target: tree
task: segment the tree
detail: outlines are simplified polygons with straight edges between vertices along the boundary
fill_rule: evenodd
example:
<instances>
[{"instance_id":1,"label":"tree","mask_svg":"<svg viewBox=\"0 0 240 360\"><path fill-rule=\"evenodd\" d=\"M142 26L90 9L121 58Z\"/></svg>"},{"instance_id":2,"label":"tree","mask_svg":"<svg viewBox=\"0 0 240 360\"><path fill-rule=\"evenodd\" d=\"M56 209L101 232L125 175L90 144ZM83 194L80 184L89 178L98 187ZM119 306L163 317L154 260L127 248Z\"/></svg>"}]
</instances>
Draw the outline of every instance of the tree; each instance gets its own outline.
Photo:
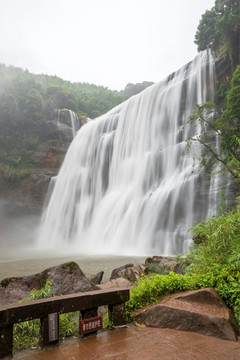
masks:
<instances>
[{"instance_id":1,"label":"tree","mask_svg":"<svg viewBox=\"0 0 240 360\"><path fill-rule=\"evenodd\" d=\"M208 47L211 47L220 54L224 50L228 55L233 67L240 62L239 44L240 20L240 4L239 0L215 0L215 6L210 10L208 10L203 14L195 35L195 42L198 46L198 51L204 50Z\"/></svg>"},{"instance_id":2,"label":"tree","mask_svg":"<svg viewBox=\"0 0 240 360\"><path fill-rule=\"evenodd\" d=\"M194 43L198 45L198 51L202 51L206 49L208 48L206 47L211 47L215 48L219 42L220 35L219 31L214 31L217 21L217 14L214 7L212 10L208 10L203 14L196 33L195 35L195 39Z\"/></svg>"},{"instance_id":3,"label":"tree","mask_svg":"<svg viewBox=\"0 0 240 360\"><path fill-rule=\"evenodd\" d=\"M149 82L145 81L141 83L132 84L134 83L128 83L125 88L125 89L119 92L119 94L125 98L128 98L139 93L145 89L146 88L154 84L153 82Z\"/></svg>"}]
</instances>

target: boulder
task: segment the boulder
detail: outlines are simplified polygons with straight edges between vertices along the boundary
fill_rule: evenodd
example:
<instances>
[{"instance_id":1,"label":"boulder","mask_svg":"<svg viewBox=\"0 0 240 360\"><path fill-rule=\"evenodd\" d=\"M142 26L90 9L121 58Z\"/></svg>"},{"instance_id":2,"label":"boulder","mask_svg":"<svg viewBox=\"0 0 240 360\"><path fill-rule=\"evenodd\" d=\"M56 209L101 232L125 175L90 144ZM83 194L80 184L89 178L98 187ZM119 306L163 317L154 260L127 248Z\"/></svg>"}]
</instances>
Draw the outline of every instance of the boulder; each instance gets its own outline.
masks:
<instances>
[{"instance_id":1,"label":"boulder","mask_svg":"<svg viewBox=\"0 0 240 360\"><path fill-rule=\"evenodd\" d=\"M126 278L127 279L132 282L139 280L142 274L146 274L146 272L147 266L143 264L134 266L134 264L127 264L125 265L120 267L113 270L111 275L110 280L116 279L122 277Z\"/></svg>"},{"instance_id":2,"label":"boulder","mask_svg":"<svg viewBox=\"0 0 240 360\"><path fill-rule=\"evenodd\" d=\"M128 280L125 278L119 277L121 278L114 279L107 282L103 284L98 285L94 286L99 290L102 290L119 287L131 288L132 287L132 283Z\"/></svg>"},{"instance_id":3,"label":"boulder","mask_svg":"<svg viewBox=\"0 0 240 360\"><path fill-rule=\"evenodd\" d=\"M0 282L0 305L2 305L19 301L28 297L29 293L32 289L41 289L45 284L47 279L50 279L53 285L52 290L53 295L69 294L73 293L89 291L94 290L93 286L83 273L77 263L73 262L66 263L49 268L40 273L33 275L21 277L17 277L9 278L5 279Z\"/></svg>"},{"instance_id":4,"label":"boulder","mask_svg":"<svg viewBox=\"0 0 240 360\"><path fill-rule=\"evenodd\" d=\"M104 271L100 271L99 273L92 275L94 274L85 273L85 275L89 281L93 284L100 284L102 281L104 273Z\"/></svg>"},{"instance_id":5,"label":"boulder","mask_svg":"<svg viewBox=\"0 0 240 360\"><path fill-rule=\"evenodd\" d=\"M189 331L219 338L226 340L237 341L239 330L232 314L212 287L198 290L187 292L166 297L156 305L150 306L143 311L138 312L135 317L138 322L150 327L168 328L185 331Z\"/></svg>"},{"instance_id":6,"label":"boulder","mask_svg":"<svg viewBox=\"0 0 240 360\"><path fill-rule=\"evenodd\" d=\"M150 257L145 260L145 264L147 267L147 272L153 272L161 274L167 274L171 271L176 272L174 273L182 274L182 272L179 264L176 260L175 258L166 257L158 256L152 256L154 257Z\"/></svg>"},{"instance_id":7,"label":"boulder","mask_svg":"<svg viewBox=\"0 0 240 360\"><path fill-rule=\"evenodd\" d=\"M128 267L125 272L125 274L124 274L127 279L132 282L136 282L136 281L140 280L141 276L141 275L146 274L147 266L143 264L142 264L131 267Z\"/></svg>"},{"instance_id":8,"label":"boulder","mask_svg":"<svg viewBox=\"0 0 240 360\"><path fill-rule=\"evenodd\" d=\"M116 279L121 277L124 276L127 268L132 267L135 265L133 264L127 264L125 265L124 265L113 270L112 271L111 275L110 280Z\"/></svg>"}]
</instances>

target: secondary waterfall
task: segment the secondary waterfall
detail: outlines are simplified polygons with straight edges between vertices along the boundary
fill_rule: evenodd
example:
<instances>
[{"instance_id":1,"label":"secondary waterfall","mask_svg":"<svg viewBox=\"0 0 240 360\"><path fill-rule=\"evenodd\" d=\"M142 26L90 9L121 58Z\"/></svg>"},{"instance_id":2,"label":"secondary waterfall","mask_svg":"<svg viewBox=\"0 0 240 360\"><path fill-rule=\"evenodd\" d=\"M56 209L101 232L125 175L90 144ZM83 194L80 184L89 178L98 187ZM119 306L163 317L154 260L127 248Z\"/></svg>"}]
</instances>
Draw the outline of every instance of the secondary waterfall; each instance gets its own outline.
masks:
<instances>
[{"instance_id":1,"label":"secondary waterfall","mask_svg":"<svg viewBox=\"0 0 240 360\"><path fill-rule=\"evenodd\" d=\"M214 191L218 191L218 184L207 176L202 176L201 170L197 165L193 168L193 154L186 153L186 140L200 130L185 124L196 103L200 104L206 101L213 92L214 74L214 61L210 51L203 51L191 62L161 82L152 86L118 106L106 114L84 125L77 134L70 146L58 176L51 198L43 216L43 220L39 242L41 247L53 247L57 249L67 249L81 253L105 253L135 255L157 254L168 255L185 252L191 236L187 229L196 221L216 213L218 205ZM193 150L196 153L200 151L197 147Z\"/></svg>"}]
</instances>

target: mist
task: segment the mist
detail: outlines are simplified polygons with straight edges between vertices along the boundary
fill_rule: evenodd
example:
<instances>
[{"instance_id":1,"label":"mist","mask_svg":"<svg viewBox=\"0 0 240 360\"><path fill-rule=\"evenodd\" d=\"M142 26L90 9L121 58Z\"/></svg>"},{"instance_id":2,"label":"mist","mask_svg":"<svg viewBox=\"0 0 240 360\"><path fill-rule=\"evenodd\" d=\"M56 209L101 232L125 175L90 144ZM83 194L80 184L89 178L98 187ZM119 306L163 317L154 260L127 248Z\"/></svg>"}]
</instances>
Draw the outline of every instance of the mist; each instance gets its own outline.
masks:
<instances>
[{"instance_id":1,"label":"mist","mask_svg":"<svg viewBox=\"0 0 240 360\"><path fill-rule=\"evenodd\" d=\"M38 227L40 220L40 216L32 213L25 206L20 204L13 201L9 203L2 200L0 202L0 259L4 260L9 257L15 257L24 256L34 245L36 239L36 235Z\"/></svg>"}]
</instances>

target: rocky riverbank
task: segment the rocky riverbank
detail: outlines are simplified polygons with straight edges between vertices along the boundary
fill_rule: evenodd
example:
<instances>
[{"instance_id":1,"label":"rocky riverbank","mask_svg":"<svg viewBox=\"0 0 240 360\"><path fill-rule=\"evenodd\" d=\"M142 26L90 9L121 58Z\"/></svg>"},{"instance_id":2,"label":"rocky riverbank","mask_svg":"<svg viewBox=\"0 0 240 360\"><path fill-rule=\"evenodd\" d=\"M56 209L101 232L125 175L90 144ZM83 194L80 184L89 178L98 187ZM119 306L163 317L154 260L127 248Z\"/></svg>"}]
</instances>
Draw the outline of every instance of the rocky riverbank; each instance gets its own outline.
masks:
<instances>
[{"instance_id":1,"label":"rocky riverbank","mask_svg":"<svg viewBox=\"0 0 240 360\"><path fill-rule=\"evenodd\" d=\"M68 294L72 293L89 291L95 289L104 289L114 287L127 287L131 288L135 282L141 278L141 275L145 275L153 271L160 273L166 273L170 271L174 271L179 273L179 266L175 259L155 256L154 257L146 259L145 263L137 265L130 263L112 270L110 278L102 282L104 271L102 270L95 274L84 273L76 262L72 261L59 265L48 268L41 272L33 275L18 277L10 277L3 279L0 283L0 305L16 302L27 298L29 293L33 289L41 289L49 278L53 286L52 291L53 295Z\"/></svg>"},{"instance_id":2,"label":"rocky riverbank","mask_svg":"<svg viewBox=\"0 0 240 360\"><path fill-rule=\"evenodd\" d=\"M46 284L47 280L52 284L50 293L54 296L75 293L118 287L134 288L136 281L140 279L142 275L148 275L151 270L153 265L160 271L175 271L180 272L180 267L174 258L166 258L155 256L151 258L147 258L144 264L136 265L130 263L112 270L110 280L102 285L103 271L93 275L83 273L78 264L72 261L64 264L49 268L38 274L21 277L7 278L1 281L0 286L0 305L9 304L27 298L30 291L34 289L40 289ZM135 312L135 319L138 323L142 323L146 326L160 328L168 328L199 333L205 335L232 341L238 341L239 330L236 322L231 312L217 294L213 288L208 288L199 290L187 291L165 297L157 303ZM103 314L107 310L99 308L99 314Z\"/></svg>"}]
</instances>

